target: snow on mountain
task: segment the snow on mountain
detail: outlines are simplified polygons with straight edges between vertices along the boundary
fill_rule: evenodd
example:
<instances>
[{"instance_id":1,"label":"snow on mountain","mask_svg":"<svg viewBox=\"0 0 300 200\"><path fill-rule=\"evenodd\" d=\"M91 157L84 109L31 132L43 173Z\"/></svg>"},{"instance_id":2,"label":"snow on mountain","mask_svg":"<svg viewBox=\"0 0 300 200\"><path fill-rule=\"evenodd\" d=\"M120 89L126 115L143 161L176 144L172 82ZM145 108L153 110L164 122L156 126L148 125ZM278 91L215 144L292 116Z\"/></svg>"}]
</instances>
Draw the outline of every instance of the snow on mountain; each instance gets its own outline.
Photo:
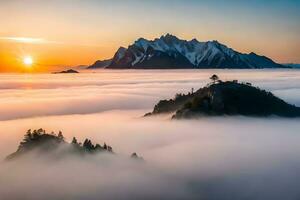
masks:
<instances>
[{"instance_id":1,"label":"snow on mountain","mask_svg":"<svg viewBox=\"0 0 300 200\"><path fill-rule=\"evenodd\" d=\"M122 47L117 51L108 68L272 68L285 67L264 56L260 56L253 53L247 54L240 53L216 41L200 42L195 39L189 41L180 39L175 36L168 34L152 40L148 40L143 38L139 39L127 48Z\"/></svg>"}]
</instances>

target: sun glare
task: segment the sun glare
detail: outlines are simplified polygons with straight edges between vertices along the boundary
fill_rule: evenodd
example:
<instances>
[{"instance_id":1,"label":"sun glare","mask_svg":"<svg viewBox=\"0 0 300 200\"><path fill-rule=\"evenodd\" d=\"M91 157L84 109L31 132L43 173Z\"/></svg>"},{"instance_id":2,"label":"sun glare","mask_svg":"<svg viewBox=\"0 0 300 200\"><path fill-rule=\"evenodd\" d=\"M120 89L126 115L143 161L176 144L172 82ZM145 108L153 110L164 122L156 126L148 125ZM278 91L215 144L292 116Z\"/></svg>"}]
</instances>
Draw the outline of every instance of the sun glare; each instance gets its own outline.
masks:
<instances>
[{"instance_id":1,"label":"sun glare","mask_svg":"<svg viewBox=\"0 0 300 200\"><path fill-rule=\"evenodd\" d=\"M31 56L27 56L23 58L23 63L27 66L31 66L33 64L33 60Z\"/></svg>"}]
</instances>

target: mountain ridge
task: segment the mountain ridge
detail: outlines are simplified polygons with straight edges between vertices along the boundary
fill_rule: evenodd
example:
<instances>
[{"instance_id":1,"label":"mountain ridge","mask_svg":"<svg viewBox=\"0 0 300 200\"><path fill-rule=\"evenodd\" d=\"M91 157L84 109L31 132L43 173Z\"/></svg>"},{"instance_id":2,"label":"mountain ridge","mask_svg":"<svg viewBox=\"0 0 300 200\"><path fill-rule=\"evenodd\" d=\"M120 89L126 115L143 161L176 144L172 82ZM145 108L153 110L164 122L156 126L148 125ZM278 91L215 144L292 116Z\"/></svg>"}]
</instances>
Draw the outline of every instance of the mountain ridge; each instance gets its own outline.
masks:
<instances>
[{"instance_id":1,"label":"mountain ridge","mask_svg":"<svg viewBox=\"0 0 300 200\"><path fill-rule=\"evenodd\" d=\"M148 40L144 38L140 38L126 48L120 47L112 59L110 64L104 68L115 69L171 69L182 68L180 69L189 68L193 69L216 68L250 69L265 68L286 68L288 67L275 62L271 59L265 56L255 54L257 53L252 52L248 54L239 52L221 43L216 40L204 42L200 42L196 39L188 40L184 40L170 34L167 34L152 40Z\"/></svg>"}]
</instances>

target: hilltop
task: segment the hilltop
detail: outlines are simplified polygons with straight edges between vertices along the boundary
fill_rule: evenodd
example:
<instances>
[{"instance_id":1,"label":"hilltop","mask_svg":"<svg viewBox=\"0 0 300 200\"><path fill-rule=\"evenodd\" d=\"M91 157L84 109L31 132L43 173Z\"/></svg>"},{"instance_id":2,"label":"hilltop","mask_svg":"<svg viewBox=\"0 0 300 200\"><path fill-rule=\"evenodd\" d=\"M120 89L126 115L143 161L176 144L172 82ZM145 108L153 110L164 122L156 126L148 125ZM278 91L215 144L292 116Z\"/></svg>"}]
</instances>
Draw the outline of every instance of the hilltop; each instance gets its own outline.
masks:
<instances>
[{"instance_id":1,"label":"hilltop","mask_svg":"<svg viewBox=\"0 0 300 200\"><path fill-rule=\"evenodd\" d=\"M249 83L239 83L237 80L224 82L218 79L219 78L215 75L210 78L214 81L213 82L195 92L184 94L177 94L174 99L166 100L162 100L157 104L155 105L154 109L151 113L145 114L148 116L165 113L174 113L173 118L179 119L184 118L189 118L197 116L218 116L227 115L231 116L236 115L248 116L265 117L273 115L284 117L300 117L300 108L289 104L272 94L272 93L253 86Z\"/></svg>"}]
</instances>

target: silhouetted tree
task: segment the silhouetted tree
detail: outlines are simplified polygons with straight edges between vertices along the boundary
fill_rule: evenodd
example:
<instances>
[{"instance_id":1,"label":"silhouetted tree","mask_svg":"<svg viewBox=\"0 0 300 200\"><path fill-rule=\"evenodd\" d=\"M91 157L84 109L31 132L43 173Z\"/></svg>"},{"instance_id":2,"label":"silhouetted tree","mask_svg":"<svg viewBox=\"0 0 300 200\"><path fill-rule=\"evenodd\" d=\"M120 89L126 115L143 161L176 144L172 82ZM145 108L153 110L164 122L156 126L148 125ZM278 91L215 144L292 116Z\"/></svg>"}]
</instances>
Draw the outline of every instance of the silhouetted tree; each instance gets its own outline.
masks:
<instances>
[{"instance_id":1,"label":"silhouetted tree","mask_svg":"<svg viewBox=\"0 0 300 200\"><path fill-rule=\"evenodd\" d=\"M107 146L107 151L109 152L113 152L113 150L111 146Z\"/></svg>"},{"instance_id":2,"label":"silhouetted tree","mask_svg":"<svg viewBox=\"0 0 300 200\"><path fill-rule=\"evenodd\" d=\"M138 160L141 160L142 162L143 158L138 156L137 153L133 153L131 156L131 158Z\"/></svg>"},{"instance_id":3,"label":"silhouetted tree","mask_svg":"<svg viewBox=\"0 0 300 200\"><path fill-rule=\"evenodd\" d=\"M108 148L108 147L105 142L103 147L106 151Z\"/></svg>"},{"instance_id":4,"label":"silhouetted tree","mask_svg":"<svg viewBox=\"0 0 300 200\"><path fill-rule=\"evenodd\" d=\"M138 157L137 153L134 153L130 156L133 158L138 158Z\"/></svg>"},{"instance_id":5,"label":"silhouetted tree","mask_svg":"<svg viewBox=\"0 0 300 200\"><path fill-rule=\"evenodd\" d=\"M59 140L64 141L64 137L61 131L59 131L58 136L57 136Z\"/></svg>"},{"instance_id":6,"label":"silhouetted tree","mask_svg":"<svg viewBox=\"0 0 300 200\"><path fill-rule=\"evenodd\" d=\"M210 77L210 79L214 82L212 83L216 83L219 79L219 77L215 74Z\"/></svg>"},{"instance_id":7,"label":"silhouetted tree","mask_svg":"<svg viewBox=\"0 0 300 200\"><path fill-rule=\"evenodd\" d=\"M76 138L74 137L73 136L72 143L72 144L77 145L78 145L78 142Z\"/></svg>"},{"instance_id":8,"label":"silhouetted tree","mask_svg":"<svg viewBox=\"0 0 300 200\"><path fill-rule=\"evenodd\" d=\"M25 141L30 141L32 138L32 133L30 128L26 133L24 137L24 141L27 142Z\"/></svg>"},{"instance_id":9,"label":"silhouetted tree","mask_svg":"<svg viewBox=\"0 0 300 200\"><path fill-rule=\"evenodd\" d=\"M94 147L91 141L92 140L86 139L83 144L83 146L86 150L90 151L94 150Z\"/></svg>"},{"instance_id":10,"label":"silhouetted tree","mask_svg":"<svg viewBox=\"0 0 300 200\"><path fill-rule=\"evenodd\" d=\"M33 130L31 140L35 140L39 138L41 135L45 133L45 130L41 129L37 129L39 130Z\"/></svg>"}]
</instances>

